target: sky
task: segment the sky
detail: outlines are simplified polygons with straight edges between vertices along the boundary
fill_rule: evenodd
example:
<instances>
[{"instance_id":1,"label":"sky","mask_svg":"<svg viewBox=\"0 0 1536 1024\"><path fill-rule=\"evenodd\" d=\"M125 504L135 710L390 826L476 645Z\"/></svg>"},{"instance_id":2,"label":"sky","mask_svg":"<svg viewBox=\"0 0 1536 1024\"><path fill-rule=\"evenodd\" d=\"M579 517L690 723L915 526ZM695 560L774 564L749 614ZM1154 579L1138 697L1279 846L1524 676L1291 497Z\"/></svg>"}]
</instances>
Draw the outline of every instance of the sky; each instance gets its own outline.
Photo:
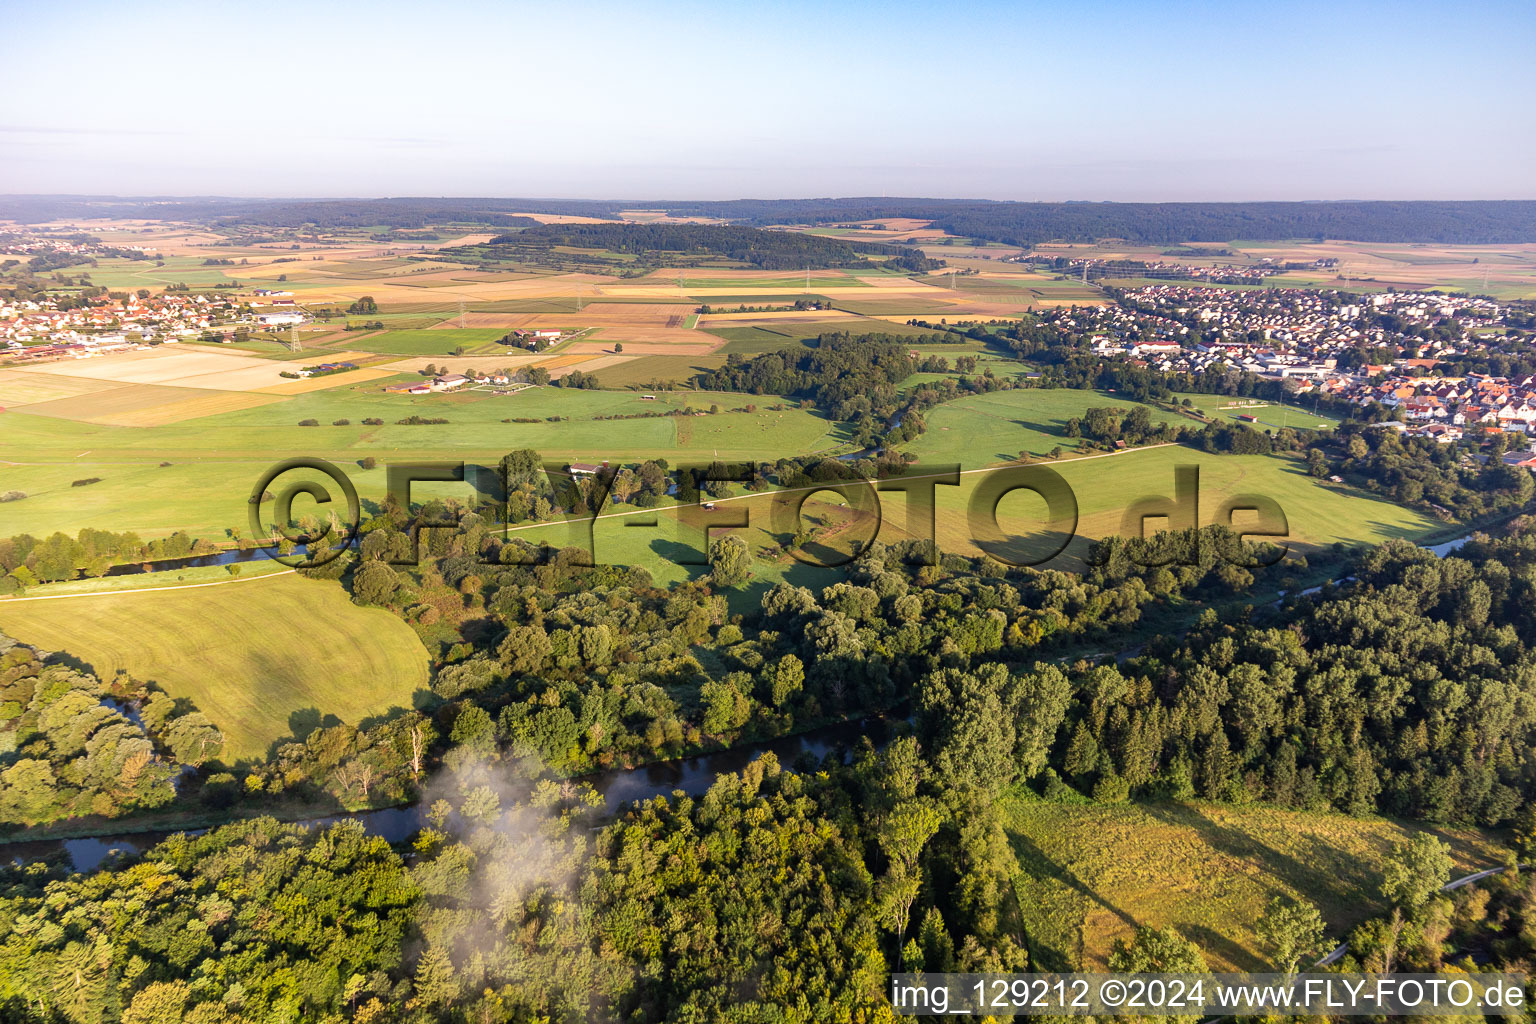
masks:
<instances>
[{"instance_id":1,"label":"sky","mask_svg":"<svg viewBox=\"0 0 1536 1024\"><path fill-rule=\"evenodd\" d=\"M242 196L517 196L563 198L701 199L887 195L1035 200L1536 199L1536 7L1529 3L1100 3L680 2L609 3L431 2L96 3L0 1L7 50L0 64L0 193Z\"/></svg>"}]
</instances>

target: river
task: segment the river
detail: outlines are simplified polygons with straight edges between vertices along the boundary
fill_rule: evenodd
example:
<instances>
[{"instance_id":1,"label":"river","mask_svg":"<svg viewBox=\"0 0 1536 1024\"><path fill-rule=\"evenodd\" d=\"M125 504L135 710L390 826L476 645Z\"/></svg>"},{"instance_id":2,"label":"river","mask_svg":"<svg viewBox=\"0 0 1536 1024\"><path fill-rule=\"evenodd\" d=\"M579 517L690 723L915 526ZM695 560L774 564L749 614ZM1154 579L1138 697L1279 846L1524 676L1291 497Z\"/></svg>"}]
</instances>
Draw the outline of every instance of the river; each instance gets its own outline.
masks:
<instances>
[{"instance_id":1,"label":"river","mask_svg":"<svg viewBox=\"0 0 1536 1024\"><path fill-rule=\"evenodd\" d=\"M708 790L718 775L738 772L763 753L772 752L786 768L805 755L820 760L830 753L848 751L865 734L881 746L891 737L893 719L871 717L822 727L799 734L627 769L615 769L581 778L604 797L606 811L613 814L632 802L680 791L696 798ZM0 844L0 855L22 862L65 852L74 871L91 872L115 851L140 854L173 834L201 835L207 828L109 834L86 838L21 841ZM361 822L370 834L381 836L392 843L404 841L424 825L426 808L418 805L313 817L296 822L313 828L351 819Z\"/></svg>"},{"instance_id":2,"label":"river","mask_svg":"<svg viewBox=\"0 0 1536 1024\"><path fill-rule=\"evenodd\" d=\"M701 796L713 783L717 775L738 772L762 753L772 751L786 767L807 753L818 760L839 749L846 751L864 734L882 744L890 737L891 719L872 717L822 727L795 735L627 769L615 769L582 778L604 797L606 810L612 814L629 803L680 790L691 796ZM77 839L22 841L3 844L4 851L16 860L30 860L64 851L76 871L93 871L114 851L140 853L179 831L195 835L207 829L191 829L112 834ZM362 822L369 832L394 843L404 841L423 826L425 810L417 805L308 818L297 823L315 827L349 819ZM1426 548L1441 558L1461 547L1470 539L1471 533ZM259 550L225 553L257 556ZM1302 593L1312 593L1322 588L1316 587Z\"/></svg>"}]
</instances>

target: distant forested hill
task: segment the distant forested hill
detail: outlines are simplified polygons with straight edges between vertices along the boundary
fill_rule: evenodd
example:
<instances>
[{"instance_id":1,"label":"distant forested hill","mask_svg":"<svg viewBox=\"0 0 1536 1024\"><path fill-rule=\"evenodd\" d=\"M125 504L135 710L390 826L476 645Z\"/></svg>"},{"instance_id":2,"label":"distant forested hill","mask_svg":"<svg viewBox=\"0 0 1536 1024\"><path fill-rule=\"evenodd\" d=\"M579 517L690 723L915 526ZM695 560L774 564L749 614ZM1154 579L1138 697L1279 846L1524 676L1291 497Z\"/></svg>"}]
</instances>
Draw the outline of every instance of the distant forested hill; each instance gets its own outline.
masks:
<instances>
[{"instance_id":1,"label":"distant forested hill","mask_svg":"<svg viewBox=\"0 0 1536 1024\"><path fill-rule=\"evenodd\" d=\"M942 267L943 261L927 259L917 250L796 232L768 231L746 226L707 225L686 223L611 223L547 224L492 239L492 245L561 246L603 250L635 256L640 262L653 265L688 265L696 257L723 257L766 270L815 269L872 265L871 256L892 257L885 263L914 272Z\"/></svg>"},{"instance_id":2,"label":"distant forested hill","mask_svg":"<svg viewBox=\"0 0 1536 1024\"><path fill-rule=\"evenodd\" d=\"M1331 238L1370 242L1415 242L1449 244L1536 242L1536 201L1371 201L1208 203L1031 203L869 198L863 199L706 202L670 205L673 216L704 216L762 224L787 223L826 223L903 217L925 219L953 234L1025 246L1051 241L1087 242L1102 238L1117 238L1139 243L1164 244L1192 241L1269 240L1308 238Z\"/></svg>"},{"instance_id":3,"label":"distant forested hill","mask_svg":"<svg viewBox=\"0 0 1536 1024\"><path fill-rule=\"evenodd\" d=\"M234 225L337 228L379 225L414 229L451 220L499 226L527 226L519 214L554 214L614 218L624 209L660 210L679 217L704 217L748 225L828 223L902 217L928 220L954 234L1024 246L1055 240L1079 242L1111 237L1146 244L1210 241L1334 238L1359 241L1460 244L1536 242L1536 201L1364 201L1209 203L1032 203L912 198L846 198L707 201L601 200L550 200L507 198L403 198L324 200L258 200L205 197L0 196L0 218L25 222L103 217L191 220Z\"/></svg>"}]
</instances>

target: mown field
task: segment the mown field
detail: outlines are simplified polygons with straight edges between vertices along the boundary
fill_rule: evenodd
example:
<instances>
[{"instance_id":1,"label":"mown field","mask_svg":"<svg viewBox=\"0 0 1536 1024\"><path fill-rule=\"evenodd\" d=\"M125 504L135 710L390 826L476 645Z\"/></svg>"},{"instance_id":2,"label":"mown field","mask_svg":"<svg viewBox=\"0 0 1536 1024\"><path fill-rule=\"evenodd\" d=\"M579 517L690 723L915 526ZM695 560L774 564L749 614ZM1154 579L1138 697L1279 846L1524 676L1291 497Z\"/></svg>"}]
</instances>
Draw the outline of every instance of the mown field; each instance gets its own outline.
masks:
<instances>
[{"instance_id":1,"label":"mown field","mask_svg":"<svg viewBox=\"0 0 1536 1024\"><path fill-rule=\"evenodd\" d=\"M1015 459L1022 450L1040 458L1057 446L1074 451L1078 442L1064 434L1068 419L1084 416L1090 407L1117 407L1129 410L1141 404L1111 393L1064 389L1036 389L1031 388L970 396L937 406L926 414L927 432L902 447L923 463L957 462L969 469ZM1153 424L1172 422L1200 426L1196 421L1149 406Z\"/></svg>"},{"instance_id":2,"label":"mown field","mask_svg":"<svg viewBox=\"0 0 1536 1024\"><path fill-rule=\"evenodd\" d=\"M1323 411L1314 411L1312 401L1292 399L1283 404L1274 402L1262 403L1256 406L1244 407L1238 404L1255 400L1196 393L1180 393L1175 396L1178 400L1189 399L1193 409L1212 419L1243 423L1242 416L1254 416L1256 421L1244 423L1256 429L1271 431L1285 427L1296 429L1330 429L1338 424L1340 418Z\"/></svg>"},{"instance_id":3,"label":"mown field","mask_svg":"<svg viewBox=\"0 0 1536 1024\"><path fill-rule=\"evenodd\" d=\"M1419 538L1443 526L1430 518L1355 490L1313 480L1296 460L1279 456L1212 455L1180 446L1165 446L1107 456L1046 463L1067 481L1077 501L1080 515L1075 540L1042 568L1077 570L1093 540L1122 533L1126 509L1141 497L1173 497L1176 466L1192 465L1200 468L1199 522L1212 523L1222 502L1239 494L1262 494L1275 500L1286 515L1291 551L1302 554L1334 542L1371 545L1393 537ZM703 538L696 522L683 521L677 509L641 510L620 504L594 522L591 535L594 554L600 563L643 566L661 584L705 574ZM828 561L828 552L848 552L850 540L873 537L890 544L907 538L905 497L897 493L880 496L880 520L851 508L845 498L823 491L805 504L803 529L819 531L811 550ZM936 537L942 549L969 555L980 555L968 507L978 485L1000 469L963 470L958 486L936 486ZM739 494L716 502L719 512L746 513L749 525L740 534L760 555L786 540L793 531L775 522L775 504L799 499L800 493ZM996 513L1001 529L1021 539L1009 552L1016 558L1040 554L1050 534L1043 501L1023 490L1003 499ZM750 607L765 588L783 579L817 589L836 581L838 574L782 556L756 561L752 582L730 595L734 611ZM514 536L561 546L576 537L566 525L514 527ZM1240 512L1234 522L1239 530L1252 521ZM1156 518L1147 525L1152 531L1166 524Z\"/></svg>"},{"instance_id":4,"label":"mown field","mask_svg":"<svg viewBox=\"0 0 1536 1024\"><path fill-rule=\"evenodd\" d=\"M192 699L226 734L225 759L264 756L270 744L332 719L353 724L396 708L410 708L427 683L428 653L411 629L387 611L357 607L335 582L308 580L293 574L271 574L233 582L141 593L107 592L77 598L44 600L10 599L0 601L0 631L44 649L67 651L105 678L120 670L158 684L171 695Z\"/></svg>"},{"instance_id":5,"label":"mown field","mask_svg":"<svg viewBox=\"0 0 1536 1024\"><path fill-rule=\"evenodd\" d=\"M1267 965L1254 927L1268 900L1276 895L1302 896L1320 906L1331 940L1339 940L1360 920L1384 909L1378 893L1382 864L1392 845L1420 828L1384 819L1211 804L1069 804L1043 801L1022 790L1005 795L1002 805L1009 840L1020 869L1013 883L1028 927L1033 970L1102 969L1115 941L1128 938L1138 926L1173 926L1203 949L1209 963L1217 970L1264 970ZM1430 830L1451 844L1458 875L1500 864L1503 855L1498 838L1475 830Z\"/></svg>"},{"instance_id":6,"label":"mown field","mask_svg":"<svg viewBox=\"0 0 1536 1024\"><path fill-rule=\"evenodd\" d=\"M405 330L389 330L355 342L359 348L372 352L405 355L450 355L460 348L494 353L514 351L494 344L509 332L504 328L454 328Z\"/></svg>"},{"instance_id":7,"label":"mown field","mask_svg":"<svg viewBox=\"0 0 1536 1024\"><path fill-rule=\"evenodd\" d=\"M461 459L491 465L506 451L531 447L552 460L637 462L652 457L774 460L785 455L838 448L841 431L820 414L774 398L693 392L661 393L647 401L639 393L539 388L504 396L481 392L425 396L387 395L375 383L293 396L269 405L153 427L119 427L7 411L0 420L0 487L27 492L27 499L0 504L0 536L95 528L136 531L146 538L184 530L201 537L222 538L228 528L245 529L248 495L262 472L281 459L305 455L331 460L349 474L364 500L382 501L386 463L397 460ZM438 425L401 425L397 421L414 415L448 420ZM654 415L683 408L707 413L695 416ZM379 460L377 469L363 471L358 463L367 456ZM101 482L75 488L74 481L93 477ZM641 415L641 419L602 419L598 417ZM299 427L304 419L315 419L321 426ZM363 424L368 418L383 419L381 427Z\"/></svg>"}]
</instances>

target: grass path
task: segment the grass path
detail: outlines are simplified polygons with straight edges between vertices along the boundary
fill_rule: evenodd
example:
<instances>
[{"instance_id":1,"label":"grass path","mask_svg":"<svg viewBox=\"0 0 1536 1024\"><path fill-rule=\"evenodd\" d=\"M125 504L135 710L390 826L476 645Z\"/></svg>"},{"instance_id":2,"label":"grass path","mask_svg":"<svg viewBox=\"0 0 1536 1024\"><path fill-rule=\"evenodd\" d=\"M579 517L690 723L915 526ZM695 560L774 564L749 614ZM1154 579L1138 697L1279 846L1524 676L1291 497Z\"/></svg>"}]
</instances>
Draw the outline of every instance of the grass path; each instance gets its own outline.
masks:
<instances>
[{"instance_id":1,"label":"grass path","mask_svg":"<svg viewBox=\"0 0 1536 1024\"><path fill-rule=\"evenodd\" d=\"M254 582L294 573L293 568L283 571L248 577L233 577L229 579L203 583L181 584L174 587L146 587L118 590L104 590L67 594L42 595L30 597L6 597L3 602L7 604L57 600L145 593L164 593L168 590L185 590Z\"/></svg>"}]
</instances>

